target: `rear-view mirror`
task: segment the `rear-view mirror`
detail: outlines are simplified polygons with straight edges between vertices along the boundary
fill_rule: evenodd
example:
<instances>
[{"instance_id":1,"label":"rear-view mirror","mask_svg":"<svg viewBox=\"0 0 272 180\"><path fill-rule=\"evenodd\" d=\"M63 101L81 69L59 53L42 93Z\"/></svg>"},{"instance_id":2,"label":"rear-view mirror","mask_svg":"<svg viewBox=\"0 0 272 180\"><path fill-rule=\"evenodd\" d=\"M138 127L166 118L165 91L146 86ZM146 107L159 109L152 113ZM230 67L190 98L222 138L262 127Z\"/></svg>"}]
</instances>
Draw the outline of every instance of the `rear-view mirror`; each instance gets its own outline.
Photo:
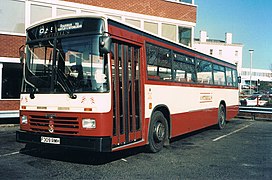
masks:
<instances>
[{"instance_id":1,"label":"rear-view mirror","mask_svg":"<svg viewBox=\"0 0 272 180\"><path fill-rule=\"evenodd\" d=\"M111 43L112 41L110 37L108 36L101 36L99 39L99 47L100 53L105 54L109 53L111 50Z\"/></svg>"},{"instance_id":2,"label":"rear-view mirror","mask_svg":"<svg viewBox=\"0 0 272 180\"><path fill-rule=\"evenodd\" d=\"M238 83L241 83L241 76L238 76L237 79L238 79Z\"/></svg>"}]
</instances>

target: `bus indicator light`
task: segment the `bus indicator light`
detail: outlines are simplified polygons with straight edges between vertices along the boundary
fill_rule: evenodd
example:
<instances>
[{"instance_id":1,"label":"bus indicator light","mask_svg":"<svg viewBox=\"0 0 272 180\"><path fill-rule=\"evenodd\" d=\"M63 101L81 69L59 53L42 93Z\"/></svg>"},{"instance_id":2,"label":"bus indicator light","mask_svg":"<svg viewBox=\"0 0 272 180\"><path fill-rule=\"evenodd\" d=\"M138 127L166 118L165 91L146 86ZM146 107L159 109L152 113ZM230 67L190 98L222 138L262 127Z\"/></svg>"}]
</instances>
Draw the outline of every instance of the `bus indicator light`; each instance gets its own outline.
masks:
<instances>
[{"instance_id":1,"label":"bus indicator light","mask_svg":"<svg viewBox=\"0 0 272 180\"><path fill-rule=\"evenodd\" d=\"M84 108L84 111L92 111L92 108Z\"/></svg>"},{"instance_id":2,"label":"bus indicator light","mask_svg":"<svg viewBox=\"0 0 272 180\"><path fill-rule=\"evenodd\" d=\"M149 103L149 109L152 109L152 103Z\"/></svg>"}]
</instances>

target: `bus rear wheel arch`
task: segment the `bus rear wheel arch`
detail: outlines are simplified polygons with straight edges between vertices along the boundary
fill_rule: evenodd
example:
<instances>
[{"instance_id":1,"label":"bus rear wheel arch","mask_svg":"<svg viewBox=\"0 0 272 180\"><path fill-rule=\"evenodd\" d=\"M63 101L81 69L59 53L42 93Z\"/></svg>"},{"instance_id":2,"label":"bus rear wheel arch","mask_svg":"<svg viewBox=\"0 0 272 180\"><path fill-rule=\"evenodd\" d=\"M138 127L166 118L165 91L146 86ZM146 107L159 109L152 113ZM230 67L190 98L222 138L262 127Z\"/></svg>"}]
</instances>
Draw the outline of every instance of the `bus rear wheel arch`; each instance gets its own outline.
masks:
<instances>
[{"instance_id":1,"label":"bus rear wheel arch","mask_svg":"<svg viewBox=\"0 0 272 180\"><path fill-rule=\"evenodd\" d=\"M149 152L155 153L158 152L162 149L164 145L169 143L169 128L167 120L164 115L161 111L155 111L152 115L151 117L149 129L148 138L149 143L147 146L148 153Z\"/></svg>"}]
</instances>

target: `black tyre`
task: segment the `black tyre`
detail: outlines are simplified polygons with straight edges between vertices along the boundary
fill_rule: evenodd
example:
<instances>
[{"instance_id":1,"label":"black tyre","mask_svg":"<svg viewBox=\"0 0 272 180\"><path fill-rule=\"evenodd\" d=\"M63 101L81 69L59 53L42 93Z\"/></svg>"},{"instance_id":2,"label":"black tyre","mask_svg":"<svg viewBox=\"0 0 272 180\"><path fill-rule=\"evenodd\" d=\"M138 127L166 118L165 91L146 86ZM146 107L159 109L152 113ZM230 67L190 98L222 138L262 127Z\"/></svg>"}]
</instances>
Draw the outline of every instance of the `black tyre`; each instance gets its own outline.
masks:
<instances>
[{"instance_id":1,"label":"black tyre","mask_svg":"<svg viewBox=\"0 0 272 180\"><path fill-rule=\"evenodd\" d=\"M148 151L151 152L155 153L160 151L163 148L164 144L168 142L168 132L169 132L168 128L168 124L166 119L162 113L163 112L157 111L153 113L150 124L148 137L149 143L147 147L148 147Z\"/></svg>"},{"instance_id":2,"label":"black tyre","mask_svg":"<svg viewBox=\"0 0 272 180\"><path fill-rule=\"evenodd\" d=\"M219 105L218 114L218 122L217 127L219 130L224 129L224 128L226 125L226 110L224 105L222 104Z\"/></svg>"}]
</instances>

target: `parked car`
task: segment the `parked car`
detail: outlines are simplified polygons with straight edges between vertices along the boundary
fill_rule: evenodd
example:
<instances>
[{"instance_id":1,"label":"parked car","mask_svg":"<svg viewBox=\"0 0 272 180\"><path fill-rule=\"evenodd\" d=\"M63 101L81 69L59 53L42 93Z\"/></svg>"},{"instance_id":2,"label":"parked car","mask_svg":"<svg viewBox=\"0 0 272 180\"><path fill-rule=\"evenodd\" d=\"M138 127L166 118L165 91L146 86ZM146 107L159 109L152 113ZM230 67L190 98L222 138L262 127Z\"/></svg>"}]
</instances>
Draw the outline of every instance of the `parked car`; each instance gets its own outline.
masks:
<instances>
[{"instance_id":1,"label":"parked car","mask_svg":"<svg viewBox=\"0 0 272 180\"><path fill-rule=\"evenodd\" d=\"M266 106L268 103L268 97L264 95L259 95L259 94L257 95L253 95L242 100L240 100L240 105L243 106Z\"/></svg>"}]
</instances>

